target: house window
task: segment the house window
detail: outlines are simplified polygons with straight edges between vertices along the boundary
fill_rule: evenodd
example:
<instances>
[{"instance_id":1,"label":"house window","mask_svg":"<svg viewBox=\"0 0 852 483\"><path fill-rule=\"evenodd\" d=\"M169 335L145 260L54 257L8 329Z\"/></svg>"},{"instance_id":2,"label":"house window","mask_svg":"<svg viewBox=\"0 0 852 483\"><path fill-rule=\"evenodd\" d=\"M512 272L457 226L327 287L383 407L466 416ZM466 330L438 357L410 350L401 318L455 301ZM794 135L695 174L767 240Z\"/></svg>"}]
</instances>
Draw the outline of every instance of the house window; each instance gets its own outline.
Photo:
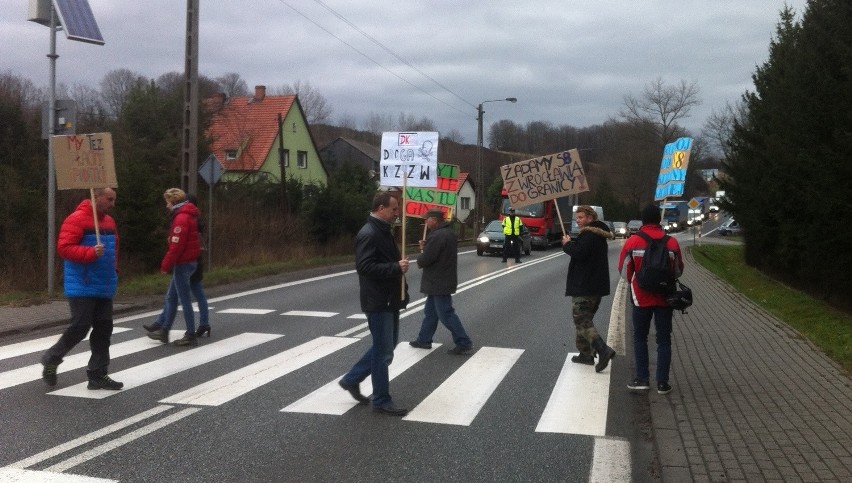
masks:
<instances>
[{"instance_id":1,"label":"house window","mask_svg":"<svg viewBox=\"0 0 852 483\"><path fill-rule=\"evenodd\" d=\"M285 149L283 152L283 161L284 167L289 167L289 150Z\"/></svg>"},{"instance_id":2,"label":"house window","mask_svg":"<svg viewBox=\"0 0 852 483\"><path fill-rule=\"evenodd\" d=\"M470 198L468 197L461 197L460 200L460 209L465 210L469 210L470 208Z\"/></svg>"},{"instance_id":3,"label":"house window","mask_svg":"<svg viewBox=\"0 0 852 483\"><path fill-rule=\"evenodd\" d=\"M307 168L307 152L305 151L298 151L297 156L297 164L298 168Z\"/></svg>"},{"instance_id":4,"label":"house window","mask_svg":"<svg viewBox=\"0 0 852 483\"><path fill-rule=\"evenodd\" d=\"M226 160L235 160L237 157L237 150L233 149L227 149L229 150L225 150L225 156Z\"/></svg>"}]
</instances>

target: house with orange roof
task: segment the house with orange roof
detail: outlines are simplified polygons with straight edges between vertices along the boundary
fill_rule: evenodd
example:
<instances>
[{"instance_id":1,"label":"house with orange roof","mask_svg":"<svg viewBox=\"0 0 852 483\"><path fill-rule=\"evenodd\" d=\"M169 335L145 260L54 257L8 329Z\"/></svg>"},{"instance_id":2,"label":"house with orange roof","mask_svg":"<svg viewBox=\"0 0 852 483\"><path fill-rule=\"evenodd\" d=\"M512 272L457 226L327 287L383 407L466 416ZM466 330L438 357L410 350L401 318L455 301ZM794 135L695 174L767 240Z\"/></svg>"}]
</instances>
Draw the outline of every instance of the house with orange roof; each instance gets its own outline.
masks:
<instances>
[{"instance_id":1,"label":"house with orange roof","mask_svg":"<svg viewBox=\"0 0 852 483\"><path fill-rule=\"evenodd\" d=\"M305 114L296 95L266 96L266 86L255 86L255 96L243 96L228 98L223 94L205 100L206 107L211 116L211 121L206 133L210 140L213 152L225 169L220 182L279 183L282 178L299 180L305 184L327 185L328 173L320 158L313 138L308 128ZM283 134L283 156L278 152ZM283 121L280 130L278 120L279 114Z\"/></svg>"}]
</instances>

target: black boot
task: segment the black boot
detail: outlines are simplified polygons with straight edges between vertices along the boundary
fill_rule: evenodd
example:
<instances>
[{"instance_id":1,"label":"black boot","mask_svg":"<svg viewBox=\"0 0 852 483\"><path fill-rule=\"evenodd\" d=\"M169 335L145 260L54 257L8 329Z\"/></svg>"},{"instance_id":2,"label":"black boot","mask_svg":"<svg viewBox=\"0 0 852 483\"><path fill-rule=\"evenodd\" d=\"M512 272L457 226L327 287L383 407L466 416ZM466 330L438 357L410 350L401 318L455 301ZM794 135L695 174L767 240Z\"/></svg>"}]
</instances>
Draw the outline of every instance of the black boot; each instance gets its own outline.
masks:
<instances>
[{"instance_id":1,"label":"black boot","mask_svg":"<svg viewBox=\"0 0 852 483\"><path fill-rule=\"evenodd\" d=\"M610 360L615 357L616 353L612 348L606 345L602 338L597 337L592 344L598 354L599 360L595 367L596 372L602 372L608 365Z\"/></svg>"},{"instance_id":2,"label":"black boot","mask_svg":"<svg viewBox=\"0 0 852 483\"><path fill-rule=\"evenodd\" d=\"M198 342L195 333L186 332L183 338L173 341L174 345L179 346L197 346Z\"/></svg>"},{"instance_id":3,"label":"black boot","mask_svg":"<svg viewBox=\"0 0 852 483\"><path fill-rule=\"evenodd\" d=\"M572 356L571 361L575 363L590 365L595 365L594 358L595 360L594 354L585 354L581 353L578 355Z\"/></svg>"},{"instance_id":4,"label":"black boot","mask_svg":"<svg viewBox=\"0 0 852 483\"><path fill-rule=\"evenodd\" d=\"M149 338L160 341L167 344L169 341L169 331L165 329L160 328L160 329L150 332L147 335Z\"/></svg>"}]
</instances>

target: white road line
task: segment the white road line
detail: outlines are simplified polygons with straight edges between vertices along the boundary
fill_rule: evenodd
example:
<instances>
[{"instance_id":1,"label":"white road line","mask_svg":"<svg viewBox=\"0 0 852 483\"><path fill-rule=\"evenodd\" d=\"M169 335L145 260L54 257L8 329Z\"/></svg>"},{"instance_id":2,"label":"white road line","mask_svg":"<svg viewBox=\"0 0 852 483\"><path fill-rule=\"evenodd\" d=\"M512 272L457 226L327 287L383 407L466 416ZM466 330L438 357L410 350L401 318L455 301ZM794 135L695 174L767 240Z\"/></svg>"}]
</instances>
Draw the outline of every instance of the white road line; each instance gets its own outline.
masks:
<instances>
[{"instance_id":1,"label":"white road line","mask_svg":"<svg viewBox=\"0 0 852 483\"><path fill-rule=\"evenodd\" d=\"M38 363L13 370L0 373L0 389L2 389L37 380L41 378L42 364ZM145 336L140 338L116 344L110 346L110 358L114 359L148 349L157 347L162 344ZM88 366L88 361L91 356L89 351L67 356L57 369L57 373L63 373ZM169 332L172 338L182 336L184 331L180 330L174 330Z\"/></svg>"},{"instance_id":2,"label":"white road line","mask_svg":"<svg viewBox=\"0 0 852 483\"><path fill-rule=\"evenodd\" d=\"M292 412L337 415L341 415L358 404L350 395L338 385L339 377L281 410L283 412ZM389 368L389 381L393 379L437 349L442 344L433 344L432 350L416 349L405 342L397 345L394 352L394 359ZM361 385L362 394L368 395L372 393L372 385L369 376Z\"/></svg>"},{"instance_id":3,"label":"white road line","mask_svg":"<svg viewBox=\"0 0 852 483\"><path fill-rule=\"evenodd\" d=\"M347 319L360 319L364 320L367 318L366 315L366 314L361 313L357 313L347 317Z\"/></svg>"},{"instance_id":4,"label":"white road line","mask_svg":"<svg viewBox=\"0 0 852 483\"><path fill-rule=\"evenodd\" d=\"M625 315L625 305L627 294L627 283L625 278L621 277L617 286L613 299L613 303L607 336L607 343L620 355L626 354L626 340L625 332L626 328Z\"/></svg>"},{"instance_id":5,"label":"white road line","mask_svg":"<svg viewBox=\"0 0 852 483\"><path fill-rule=\"evenodd\" d=\"M221 358L284 336L279 334L262 334L248 332L210 344L190 349L174 349L182 351L174 355L166 357L119 372L111 374L112 378L125 384L125 389L120 391L100 390L88 390L86 382L48 393L50 395L76 397L95 399L102 399L154 381L186 370L198 367Z\"/></svg>"},{"instance_id":6,"label":"white road line","mask_svg":"<svg viewBox=\"0 0 852 483\"><path fill-rule=\"evenodd\" d=\"M0 482L9 483L28 483L32 482L47 483L109 483L118 482L118 480L113 480L77 475L54 473L49 472L7 468L0 468Z\"/></svg>"},{"instance_id":7,"label":"white road line","mask_svg":"<svg viewBox=\"0 0 852 483\"><path fill-rule=\"evenodd\" d=\"M326 356L359 340L322 336L300 345L197 386L164 399L159 402L164 403L218 406Z\"/></svg>"},{"instance_id":8,"label":"white road line","mask_svg":"<svg viewBox=\"0 0 852 483\"><path fill-rule=\"evenodd\" d=\"M258 315L265 315L270 313L275 312L275 310L261 309L248 309L234 308L232 309L225 309L218 312L218 313L223 314L235 314Z\"/></svg>"},{"instance_id":9,"label":"white road line","mask_svg":"<svg viewBox=\"0 0 852 483\"><path fill-rule=\"evenodd\" d=\"M370 335L370 331L368 330L354 335L353 337L358 338L360 339L365 337L368 335Z\"/></svg>"},{"instance_id":10,"label":"white road line","mask_svg":"<svg viewBox=\"0 0 852 483\"><path fill-rule=\"evenodd\" d=\"M172 408L172 406L162 405L107 426L99 430L87 434L25 459L9 465L8 468L19 468L21 469L29 467L78 447L89 443L104 436L135 424Z\"/></svg>"},{"instance_id":11,"label":"white road line","mask_svg":"<svg viewBox=\"0 0 852 483\"><path fill-rule=\"evenodd\" d=\"M406 416L403 420L469 426L489 398L524 351L520 349L481 347L477 352Z\"/></svg>"},{"instance_id":12,"label":"white road line","mask_svg":"<svg viewBox=\"0 0 852 483\"><path fill-rule=\"evenodd\" d=\"M344 331L334 335L337 337L344 337L348 336L353 333L364 329L368 327L368 323L363 323Z\"/></svg>"},{"instance_id":13,"label":"white road line","mask_svg":"<svg viewBox=\"0 0 852 483\"><path fill-rule=\"evenodd\" d=\"M628 441L620 438L595 438L592 465L589 478L589 483L619 482L623 482L627 483L631 482L630 445Z\"/></svg>"},{"instance_id":14,"label":"white road line","mask_svg":"<svg viewBox=\"0 0 852 483\"><path fill-rule=\"evenodd\" d=\"M59 339L59 334L46 337L7 345L2 347L2 353L0 353L0 360L12 358L31 353L44 351L54 345ZM113 327L113 334L119 333L131 330L131 328L117 327ZM82 340L88 340L88 336Z\"/></svg>"},{"instance_id":15,"label":"white road line","mask_svg":"<svg viewBox=\"0 0 852 483\"><path fill-rule=\"evenodd\" d=\"M123 436L107 442L92 449L47 468L46 471L55 472L62 472L81 464L112 450L134 441L139 438L180 420L201 410L201 408L186 408L174 414L169 415L150 424L133 431Z\"/></svg>"},{"instance_id":16,"label":"white road line","mask_svg":"<svg viewBox=\"0 0 852 483\"><path fill-rule=\"evenodd\" d=\"M562 368L548 402L535 430L537 432L578 434L602 436L606 435L606 424L608 408L610 373L609 368L598 374L592 366L574 363L569 359L578 353L569 353Z\"/></svg>"},{"instance_id":17,"label":"white road line","mask_svg":"<svg viewBox=\"0 0 852 483\"><path fill-rule=\"evenodd\" d=\"M332 317L338 315L338 313L334 312L310 311L292 310L287 312L281 314L281 315L294 316L316 317L327 318Z\"/></svg>"}]
</instances>

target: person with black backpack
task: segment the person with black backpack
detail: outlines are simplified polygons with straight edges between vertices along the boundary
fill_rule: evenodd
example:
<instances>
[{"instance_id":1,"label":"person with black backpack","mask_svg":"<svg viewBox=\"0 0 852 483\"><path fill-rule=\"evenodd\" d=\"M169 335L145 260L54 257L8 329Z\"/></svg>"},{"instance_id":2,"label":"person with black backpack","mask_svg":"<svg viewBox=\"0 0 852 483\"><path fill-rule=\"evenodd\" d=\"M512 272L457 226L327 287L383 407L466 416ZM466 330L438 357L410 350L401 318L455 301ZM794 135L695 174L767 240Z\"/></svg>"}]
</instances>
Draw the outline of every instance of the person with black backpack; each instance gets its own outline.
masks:
<instances>
[{"instance_id":1,"label":"person with black backpack","mask_svg":"<svg viewBox=\"0 0 852 483\"><path fill-rule=\"evenodd\" d=\"M660 225L661 209L650 203L641 212L642 226L638 232L627 239L620 253L618 271L624 274L629 283L632 301L633 339L635 366L635 377L627 387L631 390L650 390L649 357L647 340L652 317L655 325L657 349L656 381L658 394L668 394L672 389L669 380L671 360L671 341L673 309L666 298L674 291L677 279L682 273L684 267L680 247L676 239L667 235Z\"/></svg>"}]
</instances>

